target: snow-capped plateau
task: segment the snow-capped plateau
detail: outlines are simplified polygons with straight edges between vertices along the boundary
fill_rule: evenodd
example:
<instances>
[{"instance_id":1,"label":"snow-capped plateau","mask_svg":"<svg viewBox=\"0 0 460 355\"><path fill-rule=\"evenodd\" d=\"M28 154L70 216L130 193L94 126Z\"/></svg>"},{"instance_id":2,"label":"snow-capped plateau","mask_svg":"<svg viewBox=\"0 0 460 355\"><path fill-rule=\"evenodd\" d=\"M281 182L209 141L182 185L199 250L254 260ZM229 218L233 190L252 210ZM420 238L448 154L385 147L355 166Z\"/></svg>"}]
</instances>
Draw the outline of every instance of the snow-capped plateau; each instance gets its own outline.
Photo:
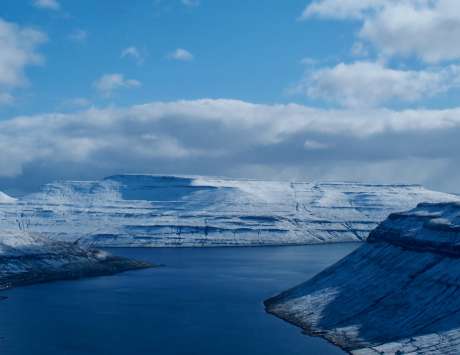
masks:
<instances>
[{"instance_id":1,"label":"snow-capped plateau","mask_svg":"<svg viewBox=\"0 0 460 355\"><path fill-rule=\"evenodd\" d=\"M354 354L460 354L460 203L423 203L409 212L392 214L371 233L366 243L351 254L305 283L283 293L265 302L267 311L303 329L309 334L321 336Z\"/></svg>"},{"instance_id":2,"label":"snow-capped plateau","mask_svg":"<svg viewBox=\"0 0 460 355\"><path fill-rule=\"evenodd\" d=\"M370 231L391 213L415 207L420 201L438 202L459 200L457 196L431 191L416 185L380 185L376 184L286 181L243 180L221 178L144 175L117 175L98 181L67 181L48 184L39 192L18 199L15 204L0 204L0 210L7 216L0 221L0 230L11 228L19 217L29 232L58 241L78 241L80 245L104 247L154 247L286 245L354 241L364 240Z\"/></svg>"}]
</instances>

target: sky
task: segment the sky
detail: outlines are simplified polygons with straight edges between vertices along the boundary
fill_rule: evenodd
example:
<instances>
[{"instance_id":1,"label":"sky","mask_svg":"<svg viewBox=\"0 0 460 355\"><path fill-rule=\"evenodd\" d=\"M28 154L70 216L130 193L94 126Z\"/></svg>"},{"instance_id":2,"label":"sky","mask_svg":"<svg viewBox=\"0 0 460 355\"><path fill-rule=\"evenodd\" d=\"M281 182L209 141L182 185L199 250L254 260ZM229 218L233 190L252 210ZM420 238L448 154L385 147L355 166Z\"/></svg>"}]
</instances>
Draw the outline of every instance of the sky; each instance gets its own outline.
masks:
<instances>
[{"instance_id":1,"label":"sky","mask_svg":"<svg viewBox=\"0 0 460 355\"><path fill-rule=\"evenodd\" d=\"M381 183L417 183L443 191L460 192L460 105L458 100L460 92L460 2L456 0L267 0L263 2L254 0L100 0L3 0L0 9L0 189L14 195L36 190L42 184L59 179L94 179L120 173L186 174L275 179L348 180Z\"/></svg>"}]
</instances>

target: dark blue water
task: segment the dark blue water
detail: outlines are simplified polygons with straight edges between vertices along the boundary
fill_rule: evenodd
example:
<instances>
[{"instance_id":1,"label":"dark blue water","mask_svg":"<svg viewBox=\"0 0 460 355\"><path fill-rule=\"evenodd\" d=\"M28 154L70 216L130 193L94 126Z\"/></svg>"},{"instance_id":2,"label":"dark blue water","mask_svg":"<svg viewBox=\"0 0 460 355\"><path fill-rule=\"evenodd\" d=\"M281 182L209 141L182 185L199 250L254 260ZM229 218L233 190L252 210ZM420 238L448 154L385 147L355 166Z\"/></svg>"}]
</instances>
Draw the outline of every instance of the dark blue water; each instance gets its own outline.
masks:
<instances>
[{"instance_id":1,"label":"dark blue water","mask_svg":"<svg viewBox=\"0 0 460 355\"><path fill-rule=\"evenodd\" d=\"M342 354L340 350L321 339L304 336L299 329L265 313L262 301L309 278L355 249L358 244L337 244L322 246L199 249L113 249L112 253L168 265L165 267L124 273L113 276L51 283L14 289L1 293L9 299L0 302L0 354L5 355L122 355L223 355L228 354L247 355Z\"/></svg>"}]
</instances>

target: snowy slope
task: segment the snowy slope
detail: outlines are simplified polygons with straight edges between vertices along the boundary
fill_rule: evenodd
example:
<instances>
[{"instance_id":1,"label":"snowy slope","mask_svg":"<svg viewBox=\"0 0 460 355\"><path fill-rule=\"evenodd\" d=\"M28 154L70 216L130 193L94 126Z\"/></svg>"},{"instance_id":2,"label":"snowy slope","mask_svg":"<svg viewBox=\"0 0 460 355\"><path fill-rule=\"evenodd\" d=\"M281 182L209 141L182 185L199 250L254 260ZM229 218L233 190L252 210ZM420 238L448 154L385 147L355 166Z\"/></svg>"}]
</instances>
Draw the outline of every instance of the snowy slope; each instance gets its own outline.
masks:
<instances>
[{"instance_id":1,"label":"snowy slope","mask_svg":"<svg viewBox=\"0 0 460 355\"><path fill-rule=\"evenodd\" d=\"M59 182L47 185L38 193L21 198L15 205L4 205L0 207L9 217L0 222L0 228L12 227L18 214L28 230L55 240L71 241L98 246L142 246L149 247L172 246L216 246L273 245L356 241L365 239L370 231L390 213L415 207L419 202L426 201L438 202L457 200L455 196L431 191L415 185L374 185L355 183L323 183L225 179L221 178L139 175L117 175L98 181L81 181Z\"/></svg>"},{"instance_id":2,"label":"snowy slope","mask_svg":"<svg viewBox=\"0 0 460 355\"><path fill-rule=\"evenodd\" d=\"M147 267L147 264L122 258L115 257L105 252L81 247L72 243L51 241L45 235L41 237L29 231L28 224L24 212L23 207L19 207L15 204L16 200L0 192L0 289L33 283L62 279L70 279L79 277L111 274L122 271Z\"/></svg>"},{"instance_id":3,"label":"snowy slope","mask_svg":"<svg viewBox=\"0 0 460 355\"><path fill-rule=\"evenodd\" d=\"M0 289L40 282L64 279L70 279L88 276L105 275L133 269L149 267L146 263L139 262L113 256L105 252L92 249L86 249L70 243L60 242L51 242L45 239L33 236L27 232L15 231L0 231Z\"/></svg>"},{"instance_id":4,"label":"snowy slope","mask_svg":"<svg viewBox=\"0 0 460 355\"><path fill-rule=\"evenodd\" d=\"M268 311L304 329L310 334L322 336L355 354L393 354L397 353L426 354L460 354L460 203L431 204L423 203L411 211L392 215L370 234L367 243L348 256L303 284L267 301L266 305Z\"/></svg>"},{"instance_id":5,"label":"snowy slope","mask_svg":"<svg viewBox=\"0 0 460 355\"><path fill-rule=\"evenodd\" d=\"M0 192L0 204L13 203L17 200L7 195L1 191Z\"/></svg>"}]
</instances>

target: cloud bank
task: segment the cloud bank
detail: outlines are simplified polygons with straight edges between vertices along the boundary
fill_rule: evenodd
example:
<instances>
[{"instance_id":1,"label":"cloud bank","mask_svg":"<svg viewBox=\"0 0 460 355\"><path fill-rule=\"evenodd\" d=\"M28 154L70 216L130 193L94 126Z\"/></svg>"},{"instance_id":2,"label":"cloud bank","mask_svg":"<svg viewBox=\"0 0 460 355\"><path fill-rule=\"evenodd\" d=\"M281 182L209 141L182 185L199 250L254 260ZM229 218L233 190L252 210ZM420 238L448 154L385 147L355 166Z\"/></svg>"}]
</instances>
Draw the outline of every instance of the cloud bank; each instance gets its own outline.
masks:
<instances>
[{"instance_id":1,"label":"cloud bank","mask_svg":"<svg viewBox=\"0 0 460 355\"><path fill-rule=\"evenodd\" d=\"M324 178L404 182L418 182L446 190L453 190L460 176L459 159L460 108L441 110L416 110L394 111L386 109L345 110L325 110L293 104L281 105L263 105L234 100L215 100L205 99L192 101L156 102L124 108L96 108L69 114L52 114L18 117L0 122L0 182L4 185L15 180L22 184L26 179L48 181L57 178L91 178L119 172L135 172L203 174L276 178L290 177L307 178Z\"/></svg>"}]
</instances>

